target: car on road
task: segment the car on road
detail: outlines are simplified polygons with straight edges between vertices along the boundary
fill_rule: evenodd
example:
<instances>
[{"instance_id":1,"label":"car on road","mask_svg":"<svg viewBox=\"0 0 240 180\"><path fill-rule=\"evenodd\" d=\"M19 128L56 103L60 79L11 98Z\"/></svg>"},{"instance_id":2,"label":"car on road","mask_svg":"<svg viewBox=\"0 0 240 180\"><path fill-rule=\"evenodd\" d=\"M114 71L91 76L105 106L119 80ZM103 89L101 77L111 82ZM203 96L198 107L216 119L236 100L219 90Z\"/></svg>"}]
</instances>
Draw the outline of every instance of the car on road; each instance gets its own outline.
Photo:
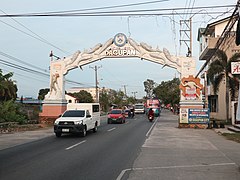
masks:
<instances>
[{"instance_id":1,"label":"car on road","mask_svg":"<svg viewBox=\"0 0 240 180\"><path fill-rule=\"evenodd\" d=\"M144 104L135 104L134 107L135 113L138 114L144 114L145 113L145 109Z\"/></svg>"},{"instance_id":2,"label":"car on road","mask_svg":"<svg viewBox=\"0 0 240 180\"><path fill-rule=\"evenodd\" d=\"M67 133L67 134L71 133L74 134L78 134L84 137L86 136L86 132L90 130L93 130L93 132L97 132L97 128L100 123L97 121L100 121L100 117L95 120L88 110L84 109L80 109L82 110L66 110L54 123L54 132L56 136L56 137L60 137L63 134Z\"/></svg>"},{"instance_id":3,"label":"car on road","mask_svg":"<svg viewBox=\"0 0 240 180\"><path fill-rule=\"evenodd\" d=\"M125 123L125 112L121 109L115 109L111 110L108 114L107 124L108 122L108 124L117 123Z\"/></svg>"}]
</instances>

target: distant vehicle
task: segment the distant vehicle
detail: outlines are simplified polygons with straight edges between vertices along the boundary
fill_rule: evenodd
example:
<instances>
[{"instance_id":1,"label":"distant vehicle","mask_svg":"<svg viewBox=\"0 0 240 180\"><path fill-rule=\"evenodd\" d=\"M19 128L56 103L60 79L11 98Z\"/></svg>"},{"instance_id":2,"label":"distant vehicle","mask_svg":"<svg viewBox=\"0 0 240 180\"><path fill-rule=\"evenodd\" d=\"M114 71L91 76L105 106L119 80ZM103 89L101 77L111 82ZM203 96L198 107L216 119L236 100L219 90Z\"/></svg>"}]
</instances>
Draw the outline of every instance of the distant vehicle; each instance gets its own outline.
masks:
<instances>
[{"instance_id":1,"label":"distant vehicle","mask_svg":"<svg viewBox=\"0 0 240 180\"><path fill-rule=\"evenodd\" d=\"M68 133L79 134L83 137L86 136L86 132L90 130L93 130L93 132L97 132L97 131L98 126L100 126L100 108L99 103L75 103L73 104L68 104L67 109L55 122L54 125L54 131L56 136L59 137L64 133Z\"/></svg>"},{"instance_id":2,"label":"distant vehicle","mask_svg":"<svg viewBox=\"0 0 240 180\"><path fill-rule=\"evenodd\" d=\"M138 114L144 114L145 113L145 109L144 104L136 104L134 105L135 109L135 113Z\"/></svg>"},{"instance_id":3,"label":"distant vehicle","mask_svg":"<svg viewBox=\"0 0 240 180\"><path fill-rule=\"evenodd\" d=\"M126 109L124 110L125 116L127 119L131 113L129 109Z\"/></svg>"},{"instance_id":4,"label":"distant vehicle","mask_svg":"<svg viewBox=\"0 0 240 180\"><path fill-rule=\"evenodd\" d=\"M146 106L147 110L146 114L147 114L149 109L152 108L154 111L154 116L156 117L160 115L161 109L161 104L159 100L157 99L147 99Z\"/></svg>"},{"instance_id":5,"label":"distant vehicle","mask_svg":"<svg viewBox=\"0 0 240 180\"><path fill-rule=\"evenodd\" d=\"M121 109L114 109L110 111L108 115L108 121L107 119L108 124L117 123L125 123L125 112Z\"/></svg>"}]
</instances>

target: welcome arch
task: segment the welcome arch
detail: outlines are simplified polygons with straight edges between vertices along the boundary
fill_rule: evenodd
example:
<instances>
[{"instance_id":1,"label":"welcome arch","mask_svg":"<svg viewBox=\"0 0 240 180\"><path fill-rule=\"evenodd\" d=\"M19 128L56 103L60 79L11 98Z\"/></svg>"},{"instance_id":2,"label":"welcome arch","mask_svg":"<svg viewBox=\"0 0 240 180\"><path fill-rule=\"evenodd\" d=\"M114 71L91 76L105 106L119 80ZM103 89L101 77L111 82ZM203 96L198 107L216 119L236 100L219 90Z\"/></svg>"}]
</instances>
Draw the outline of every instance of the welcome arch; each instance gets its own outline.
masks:
<instances>
[{"instance_id":1,"label":"welcome arch","mask_svg":"<svg viewBox=\"0 0 240 180\"><path fill-rule=\"evenodd\" d=\"M43 111L40 115L42 119L49 119L54 118L57 114L57 116L66 110L65 87L65 75L71 70L79 67L80 69L83 66L102 59L107 58L138 58L154 62L163 66L167 66L176 69L180 74L180 78L187 78L194 75L196 70L196 65L195 60L191 57L185 57L175 56L171 55L167 49L160 50L159 48L155 48L145 43L138 43L131 38L127 38L125 34L121 33L117 33L114 37L109 39L103 44L99 43L92 48L82 51L77 51L71 56L56 60L52 60L50 63L50 91L45 97L43 104ZM198 107L202 106L202 102L200 98L195 99L193 104L193 101L189 102L185 101L184 94L181 93L181 106L188 106L189 103L194 106Z\"/></svg>"}]
</instances>

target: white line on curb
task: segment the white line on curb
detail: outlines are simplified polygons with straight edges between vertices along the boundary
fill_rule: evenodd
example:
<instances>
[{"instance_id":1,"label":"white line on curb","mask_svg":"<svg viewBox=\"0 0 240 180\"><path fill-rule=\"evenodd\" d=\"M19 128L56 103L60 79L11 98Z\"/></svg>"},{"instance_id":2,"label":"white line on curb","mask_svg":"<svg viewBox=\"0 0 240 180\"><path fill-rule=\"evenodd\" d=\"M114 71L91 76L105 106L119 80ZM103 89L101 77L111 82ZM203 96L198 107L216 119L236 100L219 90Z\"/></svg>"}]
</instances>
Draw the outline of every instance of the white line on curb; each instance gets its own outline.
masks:
<instances>
[{"instance_id":1,"label":"white line on curb","mask_svg":"<svg viewBox=\"0 0 240 180\"><path fill-rule=\"evenodd\" d=\"M147 138L149 136L153 128L156 124L158 120L159 116L156 120L147 133L146 136Z\"/></svg>"},{"instance_id":2,"label":"white line on curb","mask_svg":"<svg viewBox=\"0 0 240 180\"><path fill-rule=\"evenodd\" d=\"M119 175L116 180L121 180L124 175L127 171L136 171L141 170L139 171L146 170L151 170L164 169L168 169L183 168L188 168L201 167L216 166L221 166L232 165L236 165L236 163L221 163L217 164L207 164L191 165L187 165L177 166L173 166L157 167L153 167L137 168L131 168L122 170L120 174Z\"/></svg>"},{"instance_id":3,"label":"white line on curb","mask_svg":"<svg viewBox=\"0 0 240 180\"><path fill-rule=\"evenodd\" d=\"M67 148L64 150L69 150L77 146L86 142L86 140L82 141Z\"/></svg>"},{"instance_id":4,"label":"white line on curb","mask_svg":"<svg viewBox=\"0 0 240 180\"><path fill-rule=\"evenodd\" d=\"M115 130L116 128L114 126L114 128L107 130L109 132Z\"/></svg>"}]
</instances>

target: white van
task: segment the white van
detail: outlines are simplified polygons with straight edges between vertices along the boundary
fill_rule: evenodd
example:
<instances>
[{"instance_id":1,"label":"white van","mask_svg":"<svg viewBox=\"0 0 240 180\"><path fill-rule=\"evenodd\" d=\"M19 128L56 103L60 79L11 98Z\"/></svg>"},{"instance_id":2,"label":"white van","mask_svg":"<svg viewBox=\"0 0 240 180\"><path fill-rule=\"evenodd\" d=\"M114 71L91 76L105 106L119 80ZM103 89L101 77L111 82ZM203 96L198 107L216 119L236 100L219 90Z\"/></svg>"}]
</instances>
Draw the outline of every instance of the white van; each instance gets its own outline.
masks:
<instances>
[{"instance_id":1,"label":"white van","mask_svg":"<svg viewBox=\"0 0 240 180\"><path fill-rule=\"evenodd\" d=\"M145 109L144 104L135 104L134 106L134 110L136 114L144 114L145 113Z\"/></svg>"},{"instance_id":2,"label":"white van","mask_svg":"<svg viewBox=\"0 0 240 180\"><path fill-rule=\"evenodd\" d=\"M90 130L93 130L93 132L97 132L98 125L99 127L100 125L100 107L99 103L75 103L71 104L67 104L67 110L57 119L56 120L54 124L54 131L57 137L59 137L64 133L72 133L79 134L84 137L85 135L86 137L86 132Z\"/></svg>"}]
</instances>

